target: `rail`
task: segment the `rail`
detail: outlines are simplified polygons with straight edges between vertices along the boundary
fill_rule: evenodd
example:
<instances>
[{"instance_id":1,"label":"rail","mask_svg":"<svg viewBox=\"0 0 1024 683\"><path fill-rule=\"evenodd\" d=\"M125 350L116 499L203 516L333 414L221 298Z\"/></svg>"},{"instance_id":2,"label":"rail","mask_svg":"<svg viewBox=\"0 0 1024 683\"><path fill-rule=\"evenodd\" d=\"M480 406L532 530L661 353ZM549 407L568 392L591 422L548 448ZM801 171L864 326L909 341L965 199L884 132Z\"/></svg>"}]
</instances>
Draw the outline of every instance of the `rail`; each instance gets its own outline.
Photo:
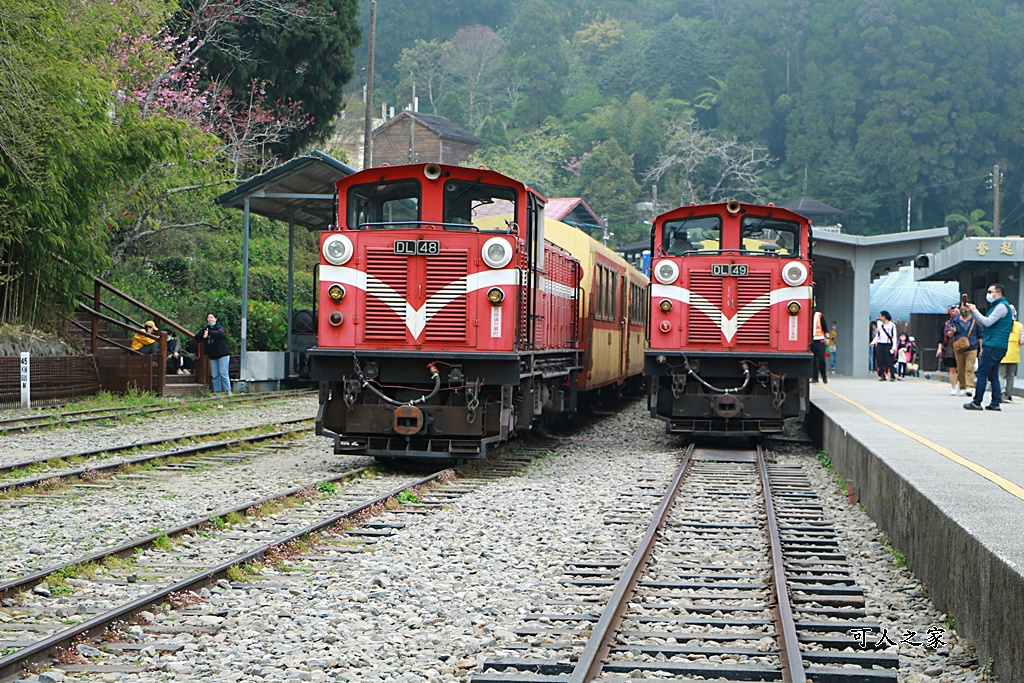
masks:
<instances>
[{"instance_id":1,"label":"rail","mask_svg":"<svg viewBox=\"0 0 1024 683\"><path fill-rule=\"evenodd\" d=\"M616 585L611 597L569 678L569 683L587 683L594 680L600 673L611 649L614 640L636 588L643 576L658 539L660 530L667 520L676 499L686 471L689 466L694 445L690 444L668 490L665 494L637 549Z\"/></svg>"}]
</instances>

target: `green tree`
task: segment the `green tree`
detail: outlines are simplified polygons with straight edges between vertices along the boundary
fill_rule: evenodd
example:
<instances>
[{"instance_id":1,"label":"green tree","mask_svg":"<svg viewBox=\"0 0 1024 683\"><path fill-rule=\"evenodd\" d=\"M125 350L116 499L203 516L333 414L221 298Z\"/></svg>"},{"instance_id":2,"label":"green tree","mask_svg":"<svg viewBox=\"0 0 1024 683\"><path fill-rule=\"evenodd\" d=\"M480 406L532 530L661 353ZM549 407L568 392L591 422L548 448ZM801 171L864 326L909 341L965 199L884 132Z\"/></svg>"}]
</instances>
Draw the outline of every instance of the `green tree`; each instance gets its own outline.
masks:
<instances>
[{"instance_id":1,"label":"green tree","mask_svg":"<svg viewBox=\"0 0 1024 683\"><path fill-rule=\"evenodd\" d=\"M568 149L568 135L553 118L531 133L521 134L508 148L499 146L482 148L468 160L467 165L474 166L480 164L528 184L548 196L556 196L566 189L565 176L565 166Z\"/></svg>"},{"instance_id":2,"label":"green tree","mask_svg":"<svg viewBox=\"0 0 1024 683\"><path fill-rule=\"evenodd\" d=\"M987 237L993 235L994 223L984 219L986 212L981 209L976 209L965 215L957 213L946 215L946 223L954 231L944 241L945 245L962 240L966 237Z\"/></svg>"},{"instance_id":3,"label":"green tree","mask_svg":"<svg viewBox=\"0 0 1024 683\"><path fill-rule=\"evenodd\" d=\"M94 227L101 197L137 176L155 160L174 156L188 127L162 117L142 118L134 101L119 97L114 87L121 64L111 57L109 49L131 36L158 32L162 9L142 3L129 9L118 4L57 2L43 6L23 0L8 0L0 12L0 224L0 260L7 265L0 277L0 321L52 322L68 309L84 281L67 263L73 263L87 273L99 271L106 261L107 235Z\"/></svg>"},{"instance_id":4,"label":"green tree","mask_svg":"<svg viewBox=\"0 0 1024 683\"><path fill-rule=\"evenodd\" d=\"M402 50L396 67L402 79L396 91L401 96L408 93L408 100L412 102L413 92L429 105L431 113L438 114L438 101L449 84L450 76L444 65L452 45L448 42L442 43L436 40L426 41L419 39L410 47Z\"/></svg>"},{"instance_id":5,"label":"green tree","mask_svg":"<svg viewBox=\"0 0 1024 683\"><path fill-rule=\"evenodd\" d=\"M636 221L635 204L641 188L633 176L633 163L631 158L624 152L615 139L611 139L597 145L580 163L575 187L597 214L607 216L607 222L617 230L633 225Z\"/></svg>"},{"instance_id":6,"label":"green tree","mask_svg":"<svg viewBox=\"0 0 1024 683\"><path fill-rule=\"evenodd\" d=\"M550 116L560 116L563 110L566 84L569 68L566 43L560 28L559 18L547 0L526 0L517 7L514 18L507 28L505 44L507 59L514 80L519 84L520 100L516 109L516 120L523 125L537 125Z\"/></svg>"},{"instance_id":7,"label":"green tree","mask_svg":"<svg viewBox=\"0 0 1024 683\"><path fill-rule=\"evenodd\" d=\"M253 96L266 109L284 115L290 105L295 105L308 124L290 131L286 138L274 144L275 152L287 158L311 142L321 140L329 132L331 122L340 109L343 88L354 76L353 48L361 42L361 30L357 22L358 0L310 0L295 6L283 1L258 3L259 10L223 27L216 40L211 40L197 55L207 77L230 88L237 103L248 104ZM186 0L182 6L190 13L208 12L213 0Z\"/></svg>"}]
</instances>

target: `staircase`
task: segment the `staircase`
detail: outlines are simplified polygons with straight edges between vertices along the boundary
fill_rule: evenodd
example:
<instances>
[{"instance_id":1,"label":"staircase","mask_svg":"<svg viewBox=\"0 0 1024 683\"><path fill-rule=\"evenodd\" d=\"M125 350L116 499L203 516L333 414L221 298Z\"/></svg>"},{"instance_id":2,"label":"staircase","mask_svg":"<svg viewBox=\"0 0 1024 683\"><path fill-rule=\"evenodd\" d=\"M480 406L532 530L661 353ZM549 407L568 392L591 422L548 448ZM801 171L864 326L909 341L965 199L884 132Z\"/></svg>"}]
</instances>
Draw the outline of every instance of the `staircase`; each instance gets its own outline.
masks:
<instances>
[{"instance_id":1,"label":"staircase","mask_svg":"<svg viewBox=\"0 0 1024 683\"><path fill-rule=\"evenodd\" d=\"M103 388L116 393L125 393L133 387L168 397L183 396L199 393L207 386L208 364L205 358L199 357L195 364L197 374L168 374L166 368L167 342L168 336L164 329L174 330L183 347L193 335L188 330L98 278L94 278L94 290L91 298L86 295L79 297L77 310L67 321L66 329L69 341L84 353L95 356ZM130 350L131 342L135 332L144 332L143 323L123 313L109 301L127 310L136 309L155 322L160 330L158 342L160 353L152 355Z\"/></svg>"}]
</instances>

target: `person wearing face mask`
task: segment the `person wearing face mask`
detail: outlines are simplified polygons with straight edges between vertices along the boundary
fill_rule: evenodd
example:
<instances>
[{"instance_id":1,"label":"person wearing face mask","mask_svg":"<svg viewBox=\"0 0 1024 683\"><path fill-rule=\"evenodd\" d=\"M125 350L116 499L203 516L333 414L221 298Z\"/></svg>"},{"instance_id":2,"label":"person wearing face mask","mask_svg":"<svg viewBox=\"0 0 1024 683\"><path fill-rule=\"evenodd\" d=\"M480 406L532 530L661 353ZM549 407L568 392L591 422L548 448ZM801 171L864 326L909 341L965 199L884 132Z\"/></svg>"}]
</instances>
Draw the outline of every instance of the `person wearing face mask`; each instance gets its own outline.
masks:
<instances>
[{"instance_id":1,"label":"person wearing face mask","mask_svg":"<svg viewBox=\"0 0 1024 683\"><path fill-rule=\"evenodd\" d=\"M991 383L991 403L984 409L1000 411L1001 393L999 375L1000 363L1007 351L1009 336L1013 326L1013 318L1009 304L1004 295L1004 287L997 282L988 286L986 299L991 304L988 315L982 315L974 304L966 304L975 321L986 329L984 347L979 359L978 372L978 384L973 401L963 404L966 410L982 410L982 402L987 385Z\"/></svg>"},{"instance_id":2,"label":"person wearing face mask","mask_svg":"<svg viewBox=\"0 0 1024 683\"><path fill-rule=\"evenodd\" d=\"M941 366L948 370L951 388L950 395L957 396L959 387L957 375L957 365L955 353L952 343L952 339L955 333L954 328L954 320L960 317L959 303L954 303L947 312L949 317L944 323L936 353L936 358L941 358Z\"/></svg>"},{"instance_id":3,"label":"person wearing face mask","mask_svg":"<svg viewBox=\"0 0 1024 683\"><path fill-rule=\"evenodd\" d=\"M982 338L984 334L984 328L973 320L967 307L961 306L959 316L953 320L953 327L954 333L951 342L955 350L960 395L973 396L975 388L976 377L975 367L982 344ZM959 339L967 339L968 345L961 348L956 348Z\"/></svg>"}]
</instances>

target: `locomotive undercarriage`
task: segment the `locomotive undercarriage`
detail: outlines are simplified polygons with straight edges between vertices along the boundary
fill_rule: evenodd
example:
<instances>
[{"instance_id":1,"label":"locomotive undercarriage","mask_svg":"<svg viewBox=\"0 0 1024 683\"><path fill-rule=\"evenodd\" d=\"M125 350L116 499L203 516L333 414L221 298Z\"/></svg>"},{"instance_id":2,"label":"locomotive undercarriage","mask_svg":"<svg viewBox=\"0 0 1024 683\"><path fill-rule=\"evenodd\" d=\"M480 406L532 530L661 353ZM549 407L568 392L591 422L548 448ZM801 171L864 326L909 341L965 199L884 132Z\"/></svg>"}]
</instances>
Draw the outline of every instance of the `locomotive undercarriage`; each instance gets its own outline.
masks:
<instances>
[{"instance_id":1,"label":"locomotive undercarriage","mask_svg":"<svg viewBox=\"0 0 1024 683\"><path fill-rule=\"evenodd\" d=\"M399 353L313 350L311 376L320 381L320 402L315 433L334 438L334 453L369 455L379 459L394 458L483 459L490 445L503 442L538 423L576 410L576 379L580 364L577 351L528 354L474 354L469 357L437 352Z\"/></svg>"},{"instance_id":2,"label":"locomotive undercarriage","mask_svg":"<svg viewBox=\"0 0 1024 683\"><path fill-rule=\"evenodd\" d=\"M649 381L649 406L651 416L666 422L666 432L718 436L753 436L782 433L789 421L804 419L808 404L808 381L811 375L813 358L811 354L696 352L690 353L651 351L645 357L645 372Z\"/></svg>"}]
</instances>

